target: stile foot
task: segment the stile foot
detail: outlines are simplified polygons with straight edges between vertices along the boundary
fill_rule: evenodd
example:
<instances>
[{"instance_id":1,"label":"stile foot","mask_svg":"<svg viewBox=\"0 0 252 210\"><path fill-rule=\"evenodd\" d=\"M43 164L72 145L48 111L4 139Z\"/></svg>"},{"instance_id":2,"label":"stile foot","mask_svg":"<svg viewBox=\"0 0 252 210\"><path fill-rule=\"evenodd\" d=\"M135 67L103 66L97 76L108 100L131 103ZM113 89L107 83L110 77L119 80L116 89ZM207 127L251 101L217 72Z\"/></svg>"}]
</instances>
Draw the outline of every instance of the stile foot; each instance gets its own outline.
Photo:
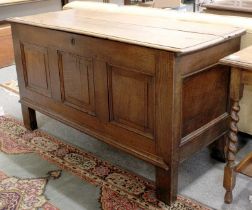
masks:
<instances>
[{"instance_id":1,"label":"stile foot","mask_svg":"<svg viewBox=\"0 0 252 210\"><path fill-rule=\"evenodd\" d=\"M29 130L34 130L38 128L37 123L36 117L36 113L35 110L28 107L24 105L22 105L22 111L24 126Z\"/></svg>"}]
</instances>

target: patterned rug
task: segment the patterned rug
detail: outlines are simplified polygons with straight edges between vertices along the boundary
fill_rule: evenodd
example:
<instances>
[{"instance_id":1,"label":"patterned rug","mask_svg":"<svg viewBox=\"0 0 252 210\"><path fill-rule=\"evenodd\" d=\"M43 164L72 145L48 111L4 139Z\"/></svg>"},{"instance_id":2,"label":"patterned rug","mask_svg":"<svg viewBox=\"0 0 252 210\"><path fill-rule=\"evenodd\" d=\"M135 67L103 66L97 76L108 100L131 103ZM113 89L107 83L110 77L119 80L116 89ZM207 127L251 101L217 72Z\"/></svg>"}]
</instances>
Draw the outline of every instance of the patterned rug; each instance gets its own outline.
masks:
<instances>
[{"instance_id":1,"label":"patterned rug","mask_svg":"<svg viewBox=\"0 0 252 210\"><path fill-rule=\"evenodd\" d=\"M0 171L0 210L24 210L41 208L45 210L59 210L58 208L49 203L47 199L44 195L45 188L47 183L51 178L56 179L60 177L61 171L54 171L48 172L48 176L43 178L27 179L22 179L14 177L8 177L4 172Z\"/></svg>"},{"instance_id":2,"label":"patterned rug","mask_svg":"<svg viewBox=\"0 0 252 210\"><path fill-rule=\"evenodd\" d=\"M86 183L94 185L100 188L100 201L102 210L142 210L146 209L153 210L211 210L211 208L205 206L195 201L178 195L177 201L170 207L155 198L155 186L153 182L102 160L97 157L74 146L67 144L56 138L39 130L31 132L25 129L22 123L10 117L4 116L0 116L0 150L6 155L23 155L36 154L45 160L56 165L64 171L68 171L77 176ZM58 209L49 203L44 194L44 190L48 181L53 178L60 178L60 171L52 171L45 178L25 179L21 179L17 177L9 177L0 171L0 210L15 209L19 210L36 209Z\"/></svg>"}]
</instances>

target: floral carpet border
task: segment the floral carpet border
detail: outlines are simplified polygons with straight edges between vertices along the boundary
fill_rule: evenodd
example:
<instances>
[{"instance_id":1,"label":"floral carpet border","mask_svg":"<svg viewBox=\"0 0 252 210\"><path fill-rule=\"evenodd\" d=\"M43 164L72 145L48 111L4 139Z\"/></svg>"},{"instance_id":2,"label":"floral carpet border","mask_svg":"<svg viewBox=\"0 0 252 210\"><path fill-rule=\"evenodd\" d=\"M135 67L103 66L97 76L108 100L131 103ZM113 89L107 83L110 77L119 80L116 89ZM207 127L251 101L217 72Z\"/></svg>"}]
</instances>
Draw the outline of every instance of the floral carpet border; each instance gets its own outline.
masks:
<instances>
[{"instance_id":1,"label":"floral carpet border","mask_svg":"<svg viewBox=\"0 0 252 210\"><path fill-rule=\"evenodd\" d=\"M39 130L31 132L25 129L22 123L10 117L4 116L0 116L0 134L6 134L11 135L15 134L19 143L27 146L48 161L54 163L61 168L71 172L75 175L88 182L101 187L104 189L108 189L133 201L139 206L144 209L157 210L155 209L161 210L177 209L181 202L187 207L178 209L195 210L211 210L211 208L206 207L195 201L195 202L190 199L186 199L181 196L178 196L178 200L170 207L166 205L162 202L156 199L155 194L155 186L153 182L115 166L105 161L99 159L90 153L83 151L83 149L79 149L53 137Z\"/></svg>"}]
</instances>

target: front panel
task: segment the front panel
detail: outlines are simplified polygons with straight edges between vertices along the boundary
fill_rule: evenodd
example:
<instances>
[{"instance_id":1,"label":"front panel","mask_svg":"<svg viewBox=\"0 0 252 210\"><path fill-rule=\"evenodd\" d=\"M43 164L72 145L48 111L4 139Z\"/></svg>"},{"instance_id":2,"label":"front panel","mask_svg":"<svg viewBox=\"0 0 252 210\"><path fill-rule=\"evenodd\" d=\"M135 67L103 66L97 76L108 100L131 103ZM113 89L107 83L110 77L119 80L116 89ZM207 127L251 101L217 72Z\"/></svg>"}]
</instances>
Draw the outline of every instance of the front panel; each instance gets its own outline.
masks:
<instances>
[{"instance_id":1,"label":"front panel","mask_svg":"<svg viewBox=\"0 0 252 210\"><path fill-rule=\"evenodd\" d=\"M149 159L156 163L163 160L157 158L156 153L156 148L154 124L155 93L155 76L156 66L155 62L158 61L158 56L157 51L151 49L115 42L53 30L33 27L24 25L16 25L14 29L19 35L15 45L16 50L25 58L25 68L18 68L20 81L25 80L27 85L21 88L21 102L27 106L34 107L41 112L49 115L124 150L136 155ZM28 38L24 31L30 32Z\"/></svg>"},{"instance_id":2,"label":"front panel","mask_svg":"<svg viewBox=\"0 0 252 210\"><path fill-rule=\"evenodd\" d=\"M153 115L154 93L153 78L147 75L134 72L132 69L127 69L114 66L109 66L108 76L109 94L109 100L110 122L118 126L121 126L127 129L134 131L143 135L147 135L153 138Z\"/></svg>"},{"instance_id":3,"label":"front panel","mask_svg":"<svg viewBox=\"0 0 252 210\"><path fill-rule=\"evenodd\" d=\"M46 47L24 42L23 42L21 43L20 44L22 61L24 78L26 88L27 88L40 94L48 96L51 96L51 90L50 77L48 63L48 52Z\"/></svg>"},{"instance_id":4,"label":"front panel","mask_svg":"<svg viewBox=\"0 0 252 210\"><path fill-rule=\"evenodd\" d=\"M68 52L58 51L58 65L60 78L61 88L61 101L67 105L85 112L87 112L92 115L95 115L94 110L95 110L94 103L94 89L93 72L92 63L91 59L90 59L74 54Z\"/></svg>"}]
</instances>

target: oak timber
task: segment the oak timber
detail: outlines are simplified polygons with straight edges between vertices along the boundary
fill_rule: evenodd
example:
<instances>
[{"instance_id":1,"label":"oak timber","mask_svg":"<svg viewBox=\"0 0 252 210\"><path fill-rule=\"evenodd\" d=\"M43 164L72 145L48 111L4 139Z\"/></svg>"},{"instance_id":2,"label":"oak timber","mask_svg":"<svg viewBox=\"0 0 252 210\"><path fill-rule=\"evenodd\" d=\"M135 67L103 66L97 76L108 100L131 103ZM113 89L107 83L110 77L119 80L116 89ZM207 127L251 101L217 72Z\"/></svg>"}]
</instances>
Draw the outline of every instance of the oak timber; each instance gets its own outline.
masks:
<instances>
[{"instance_id":1,"label":"oak timber","mask_svg":"<svg viewBox=\"0 0 252 210\"><path fill-rule=\"evenodd\" d=\"M11 28L10 25L6 24L0 24L0 68L7 67L5 66L13 65L14 61L14 54L12 40Z\"/></svg>"},{"instance_id":2,"label":"oak timber","mask_svg":"<svg viewBox=\"0 0 252 210\"><path fill-rule=\"evenodd\" d=\"M19 18L11 18L9 21L47 28L87 35L107 39L149 47L182 53L194 51L219 43L239 35L245 32L245 30L237 27L218 25L213 25L206 23L196 23L181 21L175 19L159 18L152 17L148 18L135 15L130 15L104 12L99 15L93 15L93 11L89 13L84 10L78 10L73 9L56 12L53 12Z\"/></svg>"},{"instance_id":3,"label":"oak timber","mask_svg":"<svg viewBox=\"0 0 252 210\"><path fill-rule=\"evenodd\" d=\"M229 68L218 64L219 59L239 50L240 36L244 33L243 29L232 27L214 26L207 24L194 24L178 20L150 17L147 22L142 16L132 15L125 16L114 12L104 12L100 15L81 10L68 10L64 11L11 19L18 77L25 124L28 129L36 128L34 110L39 111L114 146L151 163L156 166L156 182L159 198L169 204L175 200L177 195L178 167L181 162L198 151L216 141L222 142L228 130L227 122L229 107L228 89ZM220 143L219 151L224 154L223 144Z\"/></svg>"},{"instance_id":4,"label":"oak timber","mask_svg":"<svg viewBox=\"0 0 252 210\"><path fill-rule=\"evenodd\" d=\"M226 190L224 199L226 203L231 203L233 200L233 194L232 192L235 186L236 182L236 173L241 173L250 177L252 177L252 153L248 154L237 166L235 163L237 148L238 138L237 134L238 132L238 128L237 124L239 121L239 116L238 114L240 110L239 102L243 95L243 91L244 85L252 85L252 47L248 47L236 53L230 55L220 60L220 63L231 67L230 90L230 96L232 101L232 105L230 113L231 118L229 132L228 136L229 140L227 146L227 164L224 171L224 176L223 185Z\"/></svg>"}]
</instances>

